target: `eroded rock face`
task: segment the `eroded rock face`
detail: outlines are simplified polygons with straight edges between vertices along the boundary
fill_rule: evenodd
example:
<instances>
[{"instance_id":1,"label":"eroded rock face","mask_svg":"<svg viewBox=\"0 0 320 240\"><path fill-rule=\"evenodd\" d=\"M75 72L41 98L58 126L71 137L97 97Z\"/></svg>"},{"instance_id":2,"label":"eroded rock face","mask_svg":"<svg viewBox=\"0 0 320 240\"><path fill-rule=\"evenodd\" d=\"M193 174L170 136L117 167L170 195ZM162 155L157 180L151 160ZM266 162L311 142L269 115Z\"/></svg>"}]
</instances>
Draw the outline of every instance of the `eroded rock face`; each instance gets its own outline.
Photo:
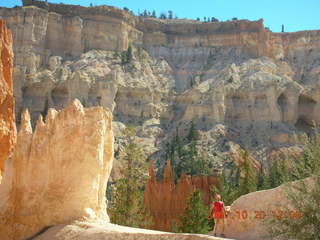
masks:
<instances>
[{"instance_id":1,"label":"eroded rock face","mask_svg":"<svg viewBox=\"0 0 320 240\"><path fill-rule=\"evenodd\" d=\"M179 223L179 218L183 213L186 207L187 199L195 189L200 189L203 195L203 200L205 204L209 204L213 193L211 190L212 185L218 187L219 185L217 177L211 176L194 176L191 178L184 174L181 175L177 185L173 181L172 171L171 168L169 160L165 169L163 181L157 181L155 175L153 163L150 166L150 170L149 172L150 178L146 184L144 195L144 203L146 208L150 213L153 218L154 224L153 229L165 231L172 231L172 226L174 222L177 224Z\"/></svg>"},{"instance_id":2,"label":"eroded rock face","mask_svg":"<svg viewBox=\"0 0 320 240\"><path fill-rule=\"evenodd\" d=\"M16 133L15 120L14 107L13 84L12 76L13 66L12 38L11 32L7 29L4 21L0 19L0 178L4 169L4 164L10 153L16 140Z\"/></svg>"},{"instance_id":3,"label":"eroded rock face","mask_svg":"<svg viewBox=\"0 0 320 240\"><path fill-rule=\"evenodd\" d=\"M11 9L0 8L0 16L7 20L9 27L13 30L15 56L14 79L17 115L27 106L34 122L40 113L45 115L50 107L60 109L68 105L74 98L78 98L84 106L94 106L98 105L112 109L116 121L125 124L134 124L139 127L138 136L149 154L156 155L163 159L163 152L159 152L172 137L178 128L179 133L188 131L188 125L192 120L205 137L201 141L202 146L208 153L222 157L227 150L226 143L237 144L250 150L255 158L262 161L268 159L268 154L278 148L297 145L299 137L312 131L314 124L320 124L319 83L320 31L307 31L295 33L273 33L265 28L262 20L254 21L241 20L235 21L204 23L191 20L166 20L135 17L122 10L104 6L86 8L79 6L52 4L40 1L24 0L24 6ZM130 41L133 51L133 58L129 65L121 60L121 51L127 50ZM223 130L218 138L214 132L218 128ZM150 125L150 121L158 123Z\"/></svg>"},{"instance_id":4,"label":"eroded rock face","mask_svg":"<svg viewBox=\"0 0 320 240\"><path fill-rule=\"evenodd\" d=\"M45 227L68 222L79 219L100 219L107 222L105 191L113 160L113 146L112 117L111 112L99 107L84 109L79 101L75 100L72 104L59 112L50 108L44 122L40 116L34 131L32 131L29 114L27 111L22 114L21 126L13 156L7 160L3 181L0 186L0 218L2 223L0 227L0 238L4 240L20 240L31 236Z\"/></svg>"}]
</instances>

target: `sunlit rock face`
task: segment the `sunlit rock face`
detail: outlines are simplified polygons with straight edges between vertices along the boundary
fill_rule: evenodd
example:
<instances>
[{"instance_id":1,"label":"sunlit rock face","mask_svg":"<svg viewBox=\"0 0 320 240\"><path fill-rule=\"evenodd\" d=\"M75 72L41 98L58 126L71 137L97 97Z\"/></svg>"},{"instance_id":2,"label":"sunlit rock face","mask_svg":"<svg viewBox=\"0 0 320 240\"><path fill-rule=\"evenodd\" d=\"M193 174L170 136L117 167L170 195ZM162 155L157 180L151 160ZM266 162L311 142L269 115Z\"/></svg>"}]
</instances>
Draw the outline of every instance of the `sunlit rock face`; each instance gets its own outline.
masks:
<instances>
[{"instance_id":1,"label":"sunlit rock face","mask_svg":"<svg viewBox=\"0 0 320 240\"><path fill-rule=\"evenodd\" d=\"M101 221L109 221L106 211L106 204L105 191L113 160L113 146L112 117L111 112L100 107L85 109L77 99L66 108L58 112L53 109L49 109L45 121L39 116L34 133L31 128L29 112L25 111L21 118L21 127L12 158L7 159L6 167L0 189L0 215L2 223L0 227L0 238L4 240L16 240L25 239L36 233L45 227L70 222L74 220L101 219Z\"/></svg>"},{"instance_id":2,"label":"sunlit rock face","mask_svg":"<svg viewBox=\"0 0 320 240\"><path fill-rule=\"evenodd\" d=\"M305 31L294 33L274 33L265 28L262 20L252 21L244 20L204 23L199 21L180 19L165 19L143 18L134 16L123 10L106 6L86 7L62 4L51 4L42 1L24 0L24 7L0 8L0 16L6 20L13 33L14 53L14 94L16 101L16 111L17 117L25 107L29 109L33 125L39 114L45 115L49 108L62 109L77 97L85 107L101 106L111 109L117 124L134 124L139 128L138 137L148 155L164 164L164 149L178 128L181 138L185 136L192 120L204 137L198 143L212 155L217 155L214 165L224 165L220 160L234 144L250 149L256 159L270 165L270 153L278 148L297 146L301 137L312 132L315 125L320 123L320 88L318 83L320 75L320 31ZM122 57L130 44L133 48L131 63L124 63ZM123 145L120 143L116 146L123 149Z\"/></svg>"},{"instance_id":3,"label":"sunlit rock face","mask_svg":"<svg viewBox=\"0 0 320 240\"><path fill-rule=\"evenodd\" d=\"M225 233L228 238L243 240L274 239L270 237L270 221L277 221L281 219L285 219L293 221L302 217L303 217L300 211L302 209L295 209L288 198L288 192L292 193L294 190L293 186L299 184L303 181L306 186L312 189L315 183L313 178L307 178L307 179L284 184L278 187L273 189L254 192L242 196L235 201L231 206L230 211L226 223L226 229Z\"/></svg>"},{"instance_id":4,"label":"sunlit rock face","mask_svg":"<svg viewBox=\"0 0 320 240\"><path fill-rule=\"evenodd\" d=\"M13 66L12 36L10 31L7 28L4 21L0 19L0 179L4 168L4 164L11 151L16 140L16 133L15 122L14 107L13 84L12 76Z\"/></svg>"}]
</instances>

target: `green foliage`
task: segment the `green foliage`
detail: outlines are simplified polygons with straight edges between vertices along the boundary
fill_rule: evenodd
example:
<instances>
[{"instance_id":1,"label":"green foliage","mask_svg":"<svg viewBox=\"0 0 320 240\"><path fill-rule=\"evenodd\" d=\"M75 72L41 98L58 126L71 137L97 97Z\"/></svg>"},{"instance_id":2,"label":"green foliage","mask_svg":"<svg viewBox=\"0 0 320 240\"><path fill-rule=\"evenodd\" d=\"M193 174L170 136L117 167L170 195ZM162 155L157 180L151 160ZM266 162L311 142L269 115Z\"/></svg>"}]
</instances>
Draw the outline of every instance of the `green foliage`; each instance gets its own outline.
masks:
<instances>
[{"instance_id":1,"label":"green foliage","mask_svg":"<svg viewBox=\"0 0 320 240\"><path fill-rule=\"evenodd\" d=\"M170 161L173 173L174 180L177 181L183 172L184 173L190 176L197 175L208 175L212 174L213 170L211 164L212 159L211 159L203 153L198 150L197 146L198 132L196 129L194 124L192 123L188 134L186 139L181 139L177 131L176 135L171 142L166 144L166 148L165 159ZM158 170L158 177L162 178L164 170L164 164Z\"/></svg>"},{"instance_id":2,"label":"green foliage","mask_svg":"<svg viewBox=\"0 0 320 240\"><path fill-rule=\"evenodd\" d=\"M320 135L316 129L316 132L314 136L309 137L306 143L305 144L305 148L303 154L296 159L294 163L294 167L292 172L292 176L293 180L301 179L304 178L308 177L312 175L316 175L320 176Z\"/></svg>"},{"instance_id":3,"label":"green foliage","mask_svg":"<svg viewBox=\"0 0 320 240\"><path fill-rule=\"evenodd\" d=\"M304 181L296 182L290 185L287 189L287 196L291 203L293 209L298 210L302 217L276 219L271 222L269 228L271 237L280 237L284 239L309 240L320 240L320 208L319 210L320 202L320 176L315 176L312 180L314 181L313 188L311 182L307 183ZM286 209L287 213L292 209Z\"/></svg>"},{"instance_id":4,"label":"green foliage","mask_svg":"<svg viewBox=\"0 0 320 240\"><path fill-rule=\"evenodd\" d=\"M288 198L291 203L291 209L288 209L286 205L282 207L288 211L294 209L301 214L301 218L285 218L274 220L267 222L270 232L271 237L280 237L284 239L315 240L320 240L320 208L319 210L320 202L320 141L320 136L317 131L314 136L310 137L305 144L305 148L302 155L295 159L291 159L292 161L289 172L288 168L282 167L279 171L280 173L270 177L276 178L285 171L283 175L288 175L274 185L279 185L282 181L304 179L300 181L289 184L286 188L286 193ZM308 177L313 177L310 179L305 179Z\"/></svg>"},{"instance_id":5,"label":"green foliage","mask_svg":"<svg viewBox=\"0 0 320 240\"><path fill-rule=\"evenodd\" d=\"M184 213L180 218L180 223L178 228L179 232L190 233L201 233L203 234L208 233L209 229L210 229L209 225L209 221L207 217L209 209L203 203L203 202L200 190L195 190L188 199L187 202L187 206Z\"/></svg>"},{"instance_id":6,"label":"green foliage","mask_svg":"<svg viewBox=\"0 0 320 240\"><path fill-rule=\"evenodd\" d=\"M248 150L244 150L243 154L242 152L242 157L243 161L240 165L239 167L240 171L240 175L239 194L240 196L257 190L257 177L255 172L252 167L250 163L250 154Z\"/></svg>"},{"instance_id":7,"label":"green foliage","mask_svg":"<svg viewBox=\"0 0 320 240\"><path fill-rule=\"evenodd\" d=\"M235 179L231 180L227 180L225 172L222 173L219 178L220 187L219 189L212 185L211 190L216 193L220 195L221 195L222 199L226 205L231 205L239 196L239 171L238 171Z\"/></svg>"},{"instance_id":8,"label":"green foliage","mask_svg":"<svg viewBox=\"0 0 320 240\"><path fill-rule=\"evenodd\" d=\"M250 161L250 154L248 150L245 150L242 154L242 162L239 166L231 168L231 174L228 180L225 171L223 171L219 178L220 188L213 187L212 191L221 195L223 200L226 205L230 205L238 198L243 195L257 190L258 181L258 177L254 170L250 164L249 159Z\"/></svg>"},{"instance_id":9,"label":"green foliage","mask_svg":"<svg viewBox=\"0 0 320 240\"><path fill-rule=\"evenodd\" d=\"M191 123L191 128L190 126L189 132L187 138L190 142L193 141L197 140L199 136L199 134L197 130L193 121Z\"/></svg>"},{"instance_id":10,"label":"green foliage","mask_svg":"<svg viewBox=\"0 0 320 240\"><path fill-rule=\"evenodd\" d=\"M275 161L269 170L269 172L267 176L266 175L264 184L263 188L265 189L268 189L277 187L286 182L290 181L292 178L289 174L288 169L284 160L279 160L281 161Z\"/></svg>"},{"instance_id":11,"label":"green foliage","mask_svg":"<svg viewBox=\"0 0 320 240\"><path fill-rule=\"evenodd\" d=\"M143 206L143 188L147 177L146 176L147 167L145 161L146 158L142 152L141 147L135 143L135 139L136 129L132 127L128 127L124 130L124 134L129 140L124 152L123 163L123 173L124 177L118 180L115 185L113 191L109 194L111 199L108 210L111 222L117 224L133 227L148 227L152 225L152 220L146 211Z\"/></svg>"},{"instance_id":12,"label":"green foliage","mask_svg":"<svg viewBox=\"0 0 320 240\"><path fill-rule=\"evenodd\" d=\"M121 64L124 65L130 63L131 63L131 62L133 58L132 46L130 44L127 50L128 51L123 51L121 54Z\"/></svg>"}]
</instances>

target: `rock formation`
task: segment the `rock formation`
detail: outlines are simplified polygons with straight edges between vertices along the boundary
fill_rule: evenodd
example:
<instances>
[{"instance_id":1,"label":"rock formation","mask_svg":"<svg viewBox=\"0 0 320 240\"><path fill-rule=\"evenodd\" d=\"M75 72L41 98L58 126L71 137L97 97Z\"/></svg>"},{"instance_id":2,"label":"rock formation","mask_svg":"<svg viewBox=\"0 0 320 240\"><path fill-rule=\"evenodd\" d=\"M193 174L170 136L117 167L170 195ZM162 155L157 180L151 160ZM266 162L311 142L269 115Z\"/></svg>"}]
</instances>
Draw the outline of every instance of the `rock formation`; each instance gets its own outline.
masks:
<instances>
[{"instance_id":1,"label":"rock formation","mask_svg":"<svg viewBox=\"0 0 320 240\"><path fill-rule=\"evenodd\" d=\"M172 171L169 160L165 169L163 181L157 181L155 175L153 164L151 162L149 173L150 177L145 187L144 198L144 203L146 208L153 218L154 222L153 228L157 230L168 231L172 231L172 226L173 222L179 223L179 218L183 213L186 207L186 203L188 198L195 189L200 189L203 195L203 200L205 204L209 205L213 193L210 189L212 185L219 187L218 178L213 176L194 176L191 178L184 174L182 174L176 186L173 180Z\"/></svg>"},{"instance_id":2,"label":"rock formation","mask_svg":"<svg viewBox=\"0 0 320 240\"><path fill-rule=\"evenodd\" d=\"M72 104L59 112L53 109L49 109L45 121L39 116L34 133L32 130L28 111L23 112L21 120L21 128L18 135L17 142L12 158L8 159L2 182L0 186L0 217L1 221L0 230L0 239L5 240L21 240L31 236L46 227L69 222L74 220L97 219L107 221L105 191L113 160L113 143L112 120L111 112L99 107L84 109L79 101L75 100Z\"/></svg>"},{"instance_id":3,"label":"rock formation","mask_svg":"<svg viewBox=\"0 0 320 240\"><path fill-rule=\"evenodd\" d=\"M272 219L276 220L286 218L293 220L301 217L301 214L298 209L294 209L291 205L287 197L288 188L292 185L297 183L294 182L285 184L273 189L250 193L239 198L231 205L230 214L228 215L225 233L227 237L242 240L247 240L268 239L268 221ZM307 178L309 179L303 180L308 186L312 187L312 178Z\"/></svg>"},{"instance_id":4,"label":"rock formation","mask_svg":"<svg viewBox=\"0 0 320 240\"><path fill-rule=\"evenodd\" d=\"M255 158L261 161L267 161L271 152L279 148L296 146L299 142L299 138L311 132L314 125L320 123L319 85L320 31L306 31L294 33L274 33L264 28L263 20L253 21L244 20L206 23L190 20L166 20L136 17L123 10L105 6L87 8L79 6L54 4L33 0L24 0L24 6L10 9L0 7L0 17L5 18L13 34L15 58L14 67L14 94L16 98L16 113L19 115L23 108L29 107L33 123L41 112L44 116L50 107L61 109L77 97L85 106L94 106L98 105L112 109L117 124L133 124L139 127L139 137L144 148L152 158L164 161L163 149L165 145L174 135L177 129L183 135L192 120L204 136L199 143L212 155L216 156L214 165L224 165L223 157L231 145L237 144L242 148L249 148ZM130 44L133 50L131 62L127 63L121 57L128 49Z\"/></svg>"},{"instance_id":5,"label":"rock formation","mask_svg":"<svg viewBox=\"0 0 320 240\"><path fill-rule=\"evenodd\" d=\"M12 80L13 62L12 41L12 37L11 32L7 29L4 21L0 19L0 179L4 169L4 164L10 153L13 147L16 139L15 117L14 110L13 82Z\"/></svg>"},{"instance_id":6,"label":"rock formation","mask_svg":"<svg viewBox=\"0 0 320 240\"><path fill-rule=\"evenodd\" d=\"M44 232L44 233L33 238L35 240L64 240L68 239L87 240L117 240L121 239L132 240L223 240L223 238L214 237L206 235L188 234L176 234L149 230L132 228L111 224L104 223L104 224L92 222L77 222L67 225L59 225L51 228Z\"/></svg>"}]
</instances>

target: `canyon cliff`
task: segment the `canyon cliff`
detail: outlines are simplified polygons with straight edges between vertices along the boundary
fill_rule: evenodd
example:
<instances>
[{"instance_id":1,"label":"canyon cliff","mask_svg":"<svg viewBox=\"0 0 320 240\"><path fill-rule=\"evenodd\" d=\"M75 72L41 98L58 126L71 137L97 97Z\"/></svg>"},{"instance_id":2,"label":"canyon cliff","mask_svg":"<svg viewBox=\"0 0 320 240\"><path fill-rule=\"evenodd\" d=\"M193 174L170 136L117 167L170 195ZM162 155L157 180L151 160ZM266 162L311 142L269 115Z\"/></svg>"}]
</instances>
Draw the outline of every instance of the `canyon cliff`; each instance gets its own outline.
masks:
<instances>
[{"instance_id":1,"label":"canyon cliff","mask_svg":"<svg viewBox=\"0 0 320 240\"><path fill-rule=\"evenodd\" d=\"M31 124L31 120L28 110L23 111L21 118L19 131L13 153L11 153L16 133L13 110L14 106L14 99L12 95L12 84L11 71L12 55L9 32L2 21L0 21L0 50L1 56L0 67L0 92L6 102L1 102L1 121L0 130L6 132L1 132L1 153L6 163L0 188L0 240L44 239L49 240L76 239L159 239L217 239L209 236L182 234L173 234L123 227L108 223L109 219L106 210L106 200L105 195L107 182L111 171L113 160L113 144L112 115L110 111L100 107L84 108L78 100L74 100L65 108L59 111L49 108L46 114L45 121L40 114L33 131ZM9 142L7 136L12 136Z\"/></svg>"},{"instance_id":2,"label":"canyon cliff","mask_svg":"<svg viewBox=\"0 0 320 240\"><path fill-rule=\"evenodd\" d=\"M12 150L16 140L16 129L14 109L13 82L12 80L13 64L12 37L12 36L10 31L7 28L4 21L0 19L0 178L4 170L5 162L9 155Z\"/></svg>"},{"instance_id":3,"label":"canyon cliff","mask_svg":"<svg viewBox=\"0 0 320 240\"><path fill-rule=\"evenodd\" d=\"M248 148L255 159L259 160L264 168L270 165L270 154L280 148L300 146L300 139L311 133L313 127L320 122L319 108L320 44L320 31L305 31L293 33L274 33L265 28L262 20L252 21L244 20L203 23L198 21L181 19L166 20L150 18L136 17L125 11L108 6L86 7L56 4L32 0L25 0L23 7L9 8L0 8L0 16L6 20L13 34L15 59L14 64L14 89L17 116L25 108L29 108L33 125L39 114L45 115L50 107L61 109L69 104L74 98L78 98L84 106L88 107L97 105L109 108L113 111L116 136L115 149L121 151L121 130L125 125L132 124L138 128L139 141L148 155L157 160L157 166L165 164L163 148L177 132L182 136L186 135L192 121L203 136L197 141L213 160L213 164L219 168L227 166L229 150L233 148ZM123 59L127 54L131 56L129 62Z\"/></svg>"}]
</instances>

